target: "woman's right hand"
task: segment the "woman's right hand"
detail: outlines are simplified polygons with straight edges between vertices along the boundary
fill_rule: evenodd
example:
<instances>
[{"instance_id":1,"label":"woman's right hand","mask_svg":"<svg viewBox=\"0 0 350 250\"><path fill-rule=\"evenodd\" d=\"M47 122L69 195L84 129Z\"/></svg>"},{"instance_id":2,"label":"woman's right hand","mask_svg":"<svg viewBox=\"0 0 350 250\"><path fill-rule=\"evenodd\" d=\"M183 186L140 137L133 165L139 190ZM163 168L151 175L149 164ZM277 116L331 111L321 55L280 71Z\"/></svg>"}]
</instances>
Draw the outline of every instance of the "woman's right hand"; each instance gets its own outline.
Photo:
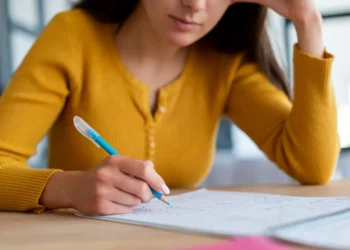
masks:
<instances>
[{"instance_id":1,"label":"woman's right hand","mask_svg":"<svg viewBox=\"0 0 350 250\"><path fill-rule=\"evenodd\" d=\"M148 161L136 160L131 158L120 156L109 156L98 165L92 169L84 172L77 172L74 176L72 175L69 181L62 179L65 172L60 173L62 176L56 179L56 183L61 177L61 183L55 186L63 186L63 182L66 182L65 188L67 191L66 196L71 207L86 215L100 215L121 214L130 213L134 207L142 203L149 202L153 197L150 187L160 193L169 194L169 190L164 181L154 169L152 162ZM50 180L43 194L42 201L45 206L45 200L51 201L49 195L55 195L53 186L55 181L54 178L56 174L52 176L51 190L54 192L50 192Z\"/></svg>"}]
</instances>

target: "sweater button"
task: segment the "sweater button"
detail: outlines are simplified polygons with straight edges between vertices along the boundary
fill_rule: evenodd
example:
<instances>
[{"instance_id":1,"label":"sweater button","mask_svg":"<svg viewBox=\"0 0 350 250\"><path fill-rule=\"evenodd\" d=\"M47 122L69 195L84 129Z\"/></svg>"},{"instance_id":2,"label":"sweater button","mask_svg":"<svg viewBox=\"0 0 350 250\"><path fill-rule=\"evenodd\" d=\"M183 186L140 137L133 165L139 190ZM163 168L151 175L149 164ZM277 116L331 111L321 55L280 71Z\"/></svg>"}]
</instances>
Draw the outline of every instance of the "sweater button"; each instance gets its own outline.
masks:
<instances>
[{"instance_id":1,"label":"sweater button","mask_svg":"<svg viewBox=\"0 0 350 250\"><path fill-rule=\"evenodd\" d=\"M151 142L149 145L149 146L151 149L155 149L156 145L156 143L155 142Z\"/></svg>"},{"instance_id":2,"label":"sweater button","mask_svg":"<svg viewBox=\"0 0 350 250\"><path fill-rule=\"evenodd\" d=\"M154 127L151 126L146 128L146 132L151 135L154 134L155 130Z\"/></svg>"},{"instance_id":3,"label":"sweater button","mask_svg":"<svg viewBox=\"0 0 350 250\"><path fill-rule=\"evenodd\" d=\"M160 114L161 113L165 113L166 112L166 108L164 106L160 106L159 109Z\"/></svg>"}]
</instances>

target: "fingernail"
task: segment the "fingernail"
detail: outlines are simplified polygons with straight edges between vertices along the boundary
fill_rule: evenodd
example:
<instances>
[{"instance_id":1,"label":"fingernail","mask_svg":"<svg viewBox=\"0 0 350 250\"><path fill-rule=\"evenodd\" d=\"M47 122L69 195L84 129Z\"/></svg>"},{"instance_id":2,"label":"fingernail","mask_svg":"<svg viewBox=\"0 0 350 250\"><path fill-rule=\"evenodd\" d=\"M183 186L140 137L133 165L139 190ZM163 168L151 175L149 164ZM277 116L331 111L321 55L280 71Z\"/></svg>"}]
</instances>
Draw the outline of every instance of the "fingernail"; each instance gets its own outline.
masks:
<instances>
[{"instance_id":1,"label":"fingernail","mask_svg":"<svg viewBox=\"0 0 350 250\"><path fill-rule=\"evenodd\" d=\"M168 188L164 183L161 187L163 193L165 194L169 194L170 192L169 188Z\"/></svg>"}]
</instances>

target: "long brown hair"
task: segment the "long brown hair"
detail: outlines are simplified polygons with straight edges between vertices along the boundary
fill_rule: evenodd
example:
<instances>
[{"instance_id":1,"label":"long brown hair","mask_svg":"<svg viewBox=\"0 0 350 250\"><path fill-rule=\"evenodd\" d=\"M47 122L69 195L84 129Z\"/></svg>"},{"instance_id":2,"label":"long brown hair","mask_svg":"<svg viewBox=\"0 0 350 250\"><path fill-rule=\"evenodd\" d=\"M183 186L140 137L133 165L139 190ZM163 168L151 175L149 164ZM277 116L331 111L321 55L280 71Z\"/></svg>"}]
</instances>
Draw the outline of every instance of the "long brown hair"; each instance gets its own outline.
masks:
<instances>
[{"instance_id":1,"label":"long brown hair","mask_svg":"<svg viewBox=\"0 0 350 250\"><path fill-rule=\"evenodd\" d=\"M247 3L237 3L229 7L220 21L201 41L212 46L219 51L230 53L235 53L244 52L246 61L256 63L260 69L272 83L282 90L290 97L290 92L288 87L288 83L286 75L279 65L274 54L267 32L267 8L257 4ZM104 23L123 23L130 15L138 5L139 0L81 0L73 7L83 9L100 21Z\"/></svg>"}]
</instances>

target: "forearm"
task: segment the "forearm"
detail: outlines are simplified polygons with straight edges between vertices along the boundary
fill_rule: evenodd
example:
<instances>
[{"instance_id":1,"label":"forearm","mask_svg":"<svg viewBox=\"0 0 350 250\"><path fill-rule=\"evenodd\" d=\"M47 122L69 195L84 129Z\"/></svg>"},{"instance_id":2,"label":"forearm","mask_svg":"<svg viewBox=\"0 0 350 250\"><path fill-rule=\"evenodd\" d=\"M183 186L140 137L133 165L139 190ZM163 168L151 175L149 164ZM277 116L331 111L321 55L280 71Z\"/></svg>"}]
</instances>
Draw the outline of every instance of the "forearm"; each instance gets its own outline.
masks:
<instances>
[{"instance_id":1,"label":"forearm","mask_svg":"<svg viewBox=\"0 0 350 250\"><path fill-rule=\"evenodd\" d=\"M315 57L323 58L324 54L324 46L322 34L322 17L319 12L316 12L310 16L307 20L295 21L293 22L294 24L297 35L299 48L303 51Z\"/></svg>"},{"instance_id":2,"label":"forearm","mask_svg":"<svg viewBox=\"0 0 350 250\"><path fill-rule=\"evenodd\" d=\"M326 52L323 59L315 58L302 52L295 53L294 90L293 108L285 123L284 129L280 142L281 143L277 161L288 169L288 171L294 178L303 183L314 184L323 184L327 182L331 176L334 170L339 151L337 128L336 103L331 78L331 71L333 59L331 55Z\"/></svg>"},{"instance_id":3,"label":"forearm","mask_svg":"<svg viewBox=\"0 0 350 250\"><path fill-rule=\"evenodd\" d=\"M334 169L339 150L337 128L336 103L330 75L333 60L332 56L325 51L322 36L322 19L319 13L316 12L306 20L294 22L298 39L298 46L299 52L295 53L294 76L294 93L293 108L285 123L282 135L279 141L277 157L276 161L285 168L287 172L300 182L308 184L322 184L328 181Z\"/></svg>"}]
</instances>

